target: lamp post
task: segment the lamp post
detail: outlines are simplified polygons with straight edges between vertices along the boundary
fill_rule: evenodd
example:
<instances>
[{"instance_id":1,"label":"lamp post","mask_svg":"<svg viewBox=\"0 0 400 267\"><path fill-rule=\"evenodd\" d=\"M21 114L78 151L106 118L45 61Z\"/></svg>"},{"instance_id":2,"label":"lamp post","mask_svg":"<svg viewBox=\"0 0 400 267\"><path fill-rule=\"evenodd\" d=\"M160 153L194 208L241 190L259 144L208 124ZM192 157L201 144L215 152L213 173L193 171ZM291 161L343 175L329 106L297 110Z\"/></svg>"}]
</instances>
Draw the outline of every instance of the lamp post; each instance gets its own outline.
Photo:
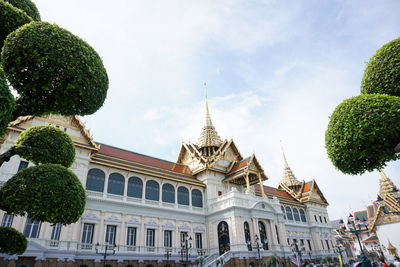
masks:
<instances>
[{"instance_id":1,"label":"lamp post","mask_svg":"<svg viewBox=\"0 0 400 267\"><path fill-rule=\"evenodd\" d=\"M163 255L166 257L167 261L167 266L170 266L169 261L170 256L171 258L171 250L170 249L166 249L166 253Z\"/></svg>"},{"instance_id":2,"label":"lamp post","mask_svg":"<svg viewBox=\"0 0 400 267\"><path fill-rule=\"evenodd\" d=\"M365 254L360 240L359 233L363 231L367 231L368 229L365 225L357 224L357 227L356 227L353 216L351 213L348 218L348 223L347 225L351 224L352 228L350 227L348 227L351 233L353 233L356 237L358 241L360 249L360 257L362 260L361 267L370 267L372 266L370 261Z\"/></svg>"},{"instance_id":3,"label":"lamp post","mask_svg":"<svg viewBox=\"0 0 400 267\"><path fill-rule=\"evenodd\" d=\"M107 266L106 265L106 260L107 256L116 254L114 253L117 251L115 250L116 246L115 244L109 244L107 241L105 245L104 251L100 251L100 246L98 242L97 243L95 246L95 253L103 256L104 264L103 262L103 267Z\"/></svg>"},{"instance_id":4,"label":"lamp post","mask_svg":"<svg viewBox=\"0 0 400 267\"><path fill-rule=\"evenodd\" d=\"M181 252L182 262L184 267L187 267L189 263L189 250L191 249L192 245L191 240L192 242L192 238L190 237L185 236L181 243ZM184 259L185 257L185 261Z\"/></svg>"},{"instance_id":5,"label":"lamp post","mask_svg":"<svg viewBox=\"0 0 400 267\"><path fill-rule=\"evenodd\" d=\"M343 264L343 259L342 252L344 252L345 251L342 245L340 245L342 244L338 245L334 248L334 252L337 253L338 253L340 262L340 266L344 265Z\"/></svg>"},{"instance_id":6,"label":"lamp post","mask_svg":"<svg viewBox=\"0 0 400 267\"><path fill-rule=\"evenodd\" d=\"M302 266L302 255L305 250L304 246L299 247L299 246L296 239L295 239L290 246L291 246L292 251L298 258L298 267Z\"/></svg>"},{"instance_id":7,"label":"lamp post","mask_svg":"<svg viewBox=\"0 0 400 267\"><path fill-rule=\"evenodd\" d=\"M259 239L258 235L255 235L255 242L253 247L250 240L246 241L248 248L253 248L257 250L257 258L258 266L261 267L262 267L261 255L260 250L260 246Z\"/></svg>"}]
</instances>

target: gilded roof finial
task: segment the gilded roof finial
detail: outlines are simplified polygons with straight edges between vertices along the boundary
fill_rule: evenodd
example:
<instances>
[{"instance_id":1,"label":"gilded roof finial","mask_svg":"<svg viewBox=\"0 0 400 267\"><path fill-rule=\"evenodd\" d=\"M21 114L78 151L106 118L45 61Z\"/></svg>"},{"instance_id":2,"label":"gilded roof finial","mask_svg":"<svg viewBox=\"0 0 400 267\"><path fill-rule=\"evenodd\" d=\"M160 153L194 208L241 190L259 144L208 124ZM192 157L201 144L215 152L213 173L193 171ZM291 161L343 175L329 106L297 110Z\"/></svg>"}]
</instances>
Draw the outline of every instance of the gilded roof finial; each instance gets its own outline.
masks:
<instances>
[{"instance_id":1,"label":"gilded roof finial","mask_svg":"<svg viewBox=\"0 0 400 267\"><path fill-rule=\"evenodd\" d=\"M302 183L298 180L297 179L290 168L286 158L282 144L282 140L281 143L281 148L283 157L284 165L283 170L283 174L282 178L280 182L282 185L282 183L286 185L287 186L297 186L301 184Z\"/></svg>"},{"instance_id":2,"label":"gilded roof finial","mask_svg":"<svg viewBox=\"0 0 400 267\"><path fill-rule=\"evenodd\" d=\"M208 101L207 88L206 83L204 83L205 89L205 93L206 119L206 123L204 127L203 128L198 141L198 146L201 147L219 147L222 143L222 141L215 129L215 128L212 124L211 118L208 105Z\"/></svg>"},{"instance_id":3,"label":"gilded roof finial","mask_svg":"<svg viewBox=\"0 0 400 267\"><path fill-rule=\"evenodd\" d=\"M382 170L379 170L380 177L379 181L380 185L380 189L379 192L380 197L385 198L385 197L387 194L392 192L396 187L394 184L386 175Z\"/></svg>"}]
</instances>

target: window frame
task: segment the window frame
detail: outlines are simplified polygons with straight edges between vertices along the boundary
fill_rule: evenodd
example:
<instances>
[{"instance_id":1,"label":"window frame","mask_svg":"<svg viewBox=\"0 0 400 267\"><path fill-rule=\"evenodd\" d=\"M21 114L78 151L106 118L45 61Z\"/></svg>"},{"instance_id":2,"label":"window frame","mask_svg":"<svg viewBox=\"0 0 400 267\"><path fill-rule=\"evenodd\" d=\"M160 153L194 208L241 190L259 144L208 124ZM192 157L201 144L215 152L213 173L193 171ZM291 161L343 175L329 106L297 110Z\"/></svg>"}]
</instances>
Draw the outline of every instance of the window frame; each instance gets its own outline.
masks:
<instances>
[{"instance_id":1,"label":"window frame","mask_svg":"<svg viewBox=\"0 0 400 267\"><path fill-rule=\"evenodd\" d=\"M82 230L82 234L81 243L86 244L91 244L93 243L93 239L95 224L91 223L84 223ZM90 242L87 242L88 241Z\"/></svg>"},{"instance_id":2,"label":"window frame","mask_svg":"<svg viewBox=\"0 0 400 267\"><path fill-rule=\"evenodd\" d=\"M136 246L137 227L127 227L127 234L126 245L129 246Z\"/></svg>"},{"instance_id":3,"label":"window frame","mask_svg":"<svg viewBox=\"0 0 400 267\"><path fill-rule=\"evenodd\" d=\"M14 215L5 213L2 220L1 226L6 227L12 227L13 219L14 219Z\"/></svg>"},{"instance_id":4,"label":"window frame","mask_svg":"<svg viewBox=\"0 0 400 267\"><path fill-rule=\"evenodd\" d=\"M106 225L105 242L106 244L110 244L112 245L116 244L117 228L117 226L115 225ZM111 241L113 242L110 242Z\"/></svg>"}]
</instances>

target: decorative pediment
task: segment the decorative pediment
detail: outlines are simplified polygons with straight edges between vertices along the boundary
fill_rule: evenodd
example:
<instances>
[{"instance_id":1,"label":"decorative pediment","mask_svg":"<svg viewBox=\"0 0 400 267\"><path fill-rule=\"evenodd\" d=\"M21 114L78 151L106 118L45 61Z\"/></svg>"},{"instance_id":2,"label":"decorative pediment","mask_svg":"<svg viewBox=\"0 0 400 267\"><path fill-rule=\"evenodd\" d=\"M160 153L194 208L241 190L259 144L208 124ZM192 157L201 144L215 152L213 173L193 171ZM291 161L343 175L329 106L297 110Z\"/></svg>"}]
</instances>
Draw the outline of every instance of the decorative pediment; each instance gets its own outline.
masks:
<instances>
[{"instance_id":1,"label":"decorative pediment","mask_svg":"<svg viewBox=\"0 0 400 267\"><path fill-rule=\"evenodd\" d=\"M127 225L137 226L140 225L140 222L137 218L131 217L127 219L126 222Z\"/></svg>"},{"instance_id":2,"label":"decorative pediment","mask_svg":"<svg viewBox=\"0 0 400 267\"><path fill-rule=\"evenodd\" d=\"M86 213L82 216L82 222L94 223L98 223L100 220L98 216L94 213L90 212Z\"/></svg>"},{"instance_id":3,"label":"decorative pediment","mask_svg":"<svg viewBox=\"0 0 400 267\"><path fill-rule=\"evenodd\" d=\"M105 219L105 223L110 224L119 224L121 223L121 219L118 217L114 215L112 215L110 216Z\"/></svg>"},{"instance_id":4,"label":"decorative pediment","mask_svg":"<svg viewBox=\"0 0 400 267\"><path fill-rule=\"evenodd\" d=\"M78 116L64 116L51 114L46 116L23 116L19 117L14 121L9 124L9 130L15 131L19 132L32 126L43 125L53 125L65 131L78 146L82 146L92 150L98 150L99 146L95 143L91 134L84 123L80 119Z\"/></svg>"},{"instance_id":5,"label":"decorative pediment","mask_svg":"<svg viewBox=\"0 0 400 267\"><path fill-rule=\"evenodd\" d=\"M182 224L180 224L178 228L180 230L190 230L190 228L188 224L184 223Z\"/></svg>"},{"instance_id":6,"label":"decorative pediment","mask_svg":"<svg viewBox=\"0 0 400 267\"><path fill-rule=\"evenodd\" d=\"M163 225L163 227L164 229L173 230L175 229L175 225L171 222L165 222Z\"/></svg>"},{"instance_id":7,"label":"decorative pediment","mask_svg":"<svg viewBox=\"0 0 400 267\"><path fill-rule=\"evenodd\" d=\"M147 221L145 225L151 227L158 227L159 226L157 222L153 220L148 220L150 221Z\"/></svg>"},{"instance_id":8,"label":"decorative pediment","mask_svg":"<svg viewBox=\"0 0 400 267\"><path fill-rule=\"evenodd\" d=\"M198 226L200 225L197 226L193 229L195 233L198 233L205 232L205 228L202 226Z\"/></svg>"}]
</instances>

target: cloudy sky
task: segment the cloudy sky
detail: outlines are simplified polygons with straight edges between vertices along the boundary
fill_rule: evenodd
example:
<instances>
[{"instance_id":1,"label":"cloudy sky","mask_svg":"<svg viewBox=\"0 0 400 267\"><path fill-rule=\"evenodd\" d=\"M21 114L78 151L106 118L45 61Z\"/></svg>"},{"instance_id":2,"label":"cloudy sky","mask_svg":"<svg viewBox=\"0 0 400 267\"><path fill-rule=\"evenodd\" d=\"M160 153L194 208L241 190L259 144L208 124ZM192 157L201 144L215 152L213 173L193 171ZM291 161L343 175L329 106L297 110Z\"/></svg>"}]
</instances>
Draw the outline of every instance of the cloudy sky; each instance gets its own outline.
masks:
<instances>
[{"instance_id":1,"label":"cloudy sky","mask_svg":"<svg viewBox=\"0 0 400 267\"><path fill-rule=\"evenodd\" d=\"M244 156L255 153L269 178L267 185L276 186L282 175L281 139L291 168L297 177L306 180L315 179L330 203L329 211L331 219L345 216L351 211L359 210L376 197L378 190L378 173L370 173L360 176L344 175L334 168L327 157L324 145L324 135L330 114L342 100L359 94L360 82L366 62L380 46L400 36L400 1L338 0L273 1L239 0L224 1L164 0L117 0L113 1L97 0L35 0L43 20L58 24L84 39L95 48L102 57L110 78L110 87L104 107L95 114L84 118L97 141L175 162L182 140L196 141L204 122L204 82L207 82L210 110L214 125L222 138L233 138ZM400 187L399 163L390 163L385 171Z\"/></svg>"}]
</instances>

